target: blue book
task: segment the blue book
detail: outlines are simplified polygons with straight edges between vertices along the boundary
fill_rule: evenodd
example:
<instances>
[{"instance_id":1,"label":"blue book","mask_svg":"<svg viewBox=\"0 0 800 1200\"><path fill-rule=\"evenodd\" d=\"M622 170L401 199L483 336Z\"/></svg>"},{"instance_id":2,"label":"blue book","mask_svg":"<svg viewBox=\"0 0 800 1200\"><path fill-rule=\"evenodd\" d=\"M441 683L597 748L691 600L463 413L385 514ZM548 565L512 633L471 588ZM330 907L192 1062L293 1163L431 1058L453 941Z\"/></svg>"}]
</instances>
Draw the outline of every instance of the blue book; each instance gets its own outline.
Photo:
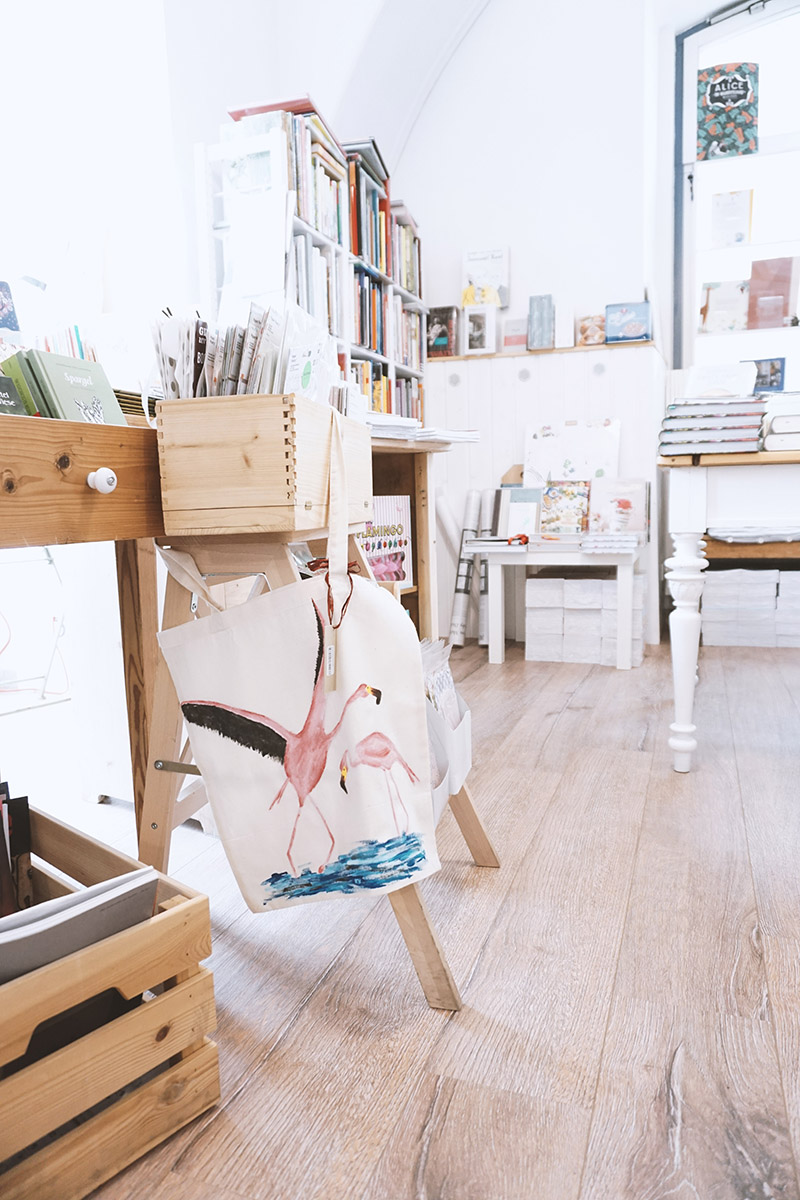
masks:
<instances>
[{"instance_id":1,"label":"blue book","mask_svg":"<svg viewBox=\"0 0 800 1200\"><path fill-rule=\"evenodd\" d=\"M643 301L629 304L611 304L606 306L605 335L606 343L612 343L638 341L648 341L652 339L652 323L650 301Z\"/></svg>"}]
</instances>

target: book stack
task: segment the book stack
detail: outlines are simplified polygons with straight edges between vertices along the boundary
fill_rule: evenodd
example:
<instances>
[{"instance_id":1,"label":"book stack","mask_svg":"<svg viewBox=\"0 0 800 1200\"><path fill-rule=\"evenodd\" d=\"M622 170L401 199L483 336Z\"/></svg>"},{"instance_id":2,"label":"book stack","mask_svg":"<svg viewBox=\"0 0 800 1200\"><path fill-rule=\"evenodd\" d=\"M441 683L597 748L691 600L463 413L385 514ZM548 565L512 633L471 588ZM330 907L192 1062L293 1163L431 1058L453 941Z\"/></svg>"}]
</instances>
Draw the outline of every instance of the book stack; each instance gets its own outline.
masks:
<instances>
[{"instance_id":1,"label":"book stack","mask_svg":"<svg viewBox=\"0 0 800 1200\"><path fill-rule=\"evenodd\" d=\"M407 291L416 296L421 296L421 276L420 241L415 221L402 201L392 201L390 208L390 240L391 274L394 281Z\"/></svg>"},{"instance_id":2,"label":"book stack","mask_svg":"<svg viewBox=\"0 0 800 1200\"><path fill-rule=\"evenodd\" d=\"M390 312L391 355L397 364L407 367L420 372L422 360L421 349L422 330L420 313L404 308L401 295L396 294L392 298Z\"/></svg>"},{"instance_id":3,"label":"book stack","mask_svg":"<svg viewBox=\"0 0 800 1200\"><path fill-rule=\"evenodd\" d=\"M606 571L591 578L581 577L579 568L572 572L559 568L551 568L526 581L525 659L529 661L574 662L615 666L617 659L617 585L615 577L605 577ZM632 666L640 666L643 660L644 576L634 575L632 642Z\"/></svg>"},{"instance_id":4,"label":"book stack","mask_svg":"<svg viewBox=\"0 0 800 1200\"><path fill-rule=\"evenodd\" d=\"M659 455L674 455L754 452L760 448L761 427L767 401L762 394L711 398L696 397L679 399L669 404L662 423L659 446Z\"/></svg>"},{"instance_id":5,"label":"book stack","mask_svg":"<svg viewBox=\"0 0 800 1200\"><path fill-rule=\"evenodd\" d=\"M763 419L762 432L763 437L762 449L766 451L791 451L800 450L800 392L783 392L768 397Z\"/></svg>"},{"instance_id":6,"label":"book stack","mask_svg":"<svg viewBox=\"0 0 800 1200\"><path fill-rule=\"evenodd\" d=\"M345 147L347 157L350 199L350 236L352 252L365 263L386 276L392 273L391 241L386 238L390 225L389 177L386 166L375 141L371 139L365 142L348 143Z\"/></svg>"},{"instance_id":7,"label":"book stack","mask_svg":"<svg viewBox=\"0 0 800 1200\"><path fill-rule=\"evenodd\" d=\"M11 379L28 414L38 413L46 417L97 424L126 425L125 417L102 367L96 362L35 350L20 350L0 364L0 372Z\"/></svg>"},{"instance_id":8,"label":"book stack","mask_svg":"<svg viewBox=\"0 0 800 1200\"><path fill-rule=\"evenodd\" d=\"M409 379L398 377L395 382L394 396L392 402L392 411L398 416L414 418L421 422L424 418L424 387L420 380L413 378Z\"/></svg>"},{"instance_id":9,"label":"book stack","mask_svg":"<svg viewBox=\"0 0 800 1200\"><path fill-rule=\"evenodd\" d=\"M354 323L353 338L356 345L382 355L386 354L385 332L387 303L385 290L380 280L374 277L365 266L356 262L354 273Z\"/></svg>"},{"instance_id":10,"label":"book stack","mask_svg":"<svg viewBox=\"0 0 800 1200\"><path fill-rule=\"evenodd\" d=\"M713 646L776 646L776 604L780 574L778 570L761 570L733 569L705 572L701 611L703 644Z\"/></svg>"}]
</instances>

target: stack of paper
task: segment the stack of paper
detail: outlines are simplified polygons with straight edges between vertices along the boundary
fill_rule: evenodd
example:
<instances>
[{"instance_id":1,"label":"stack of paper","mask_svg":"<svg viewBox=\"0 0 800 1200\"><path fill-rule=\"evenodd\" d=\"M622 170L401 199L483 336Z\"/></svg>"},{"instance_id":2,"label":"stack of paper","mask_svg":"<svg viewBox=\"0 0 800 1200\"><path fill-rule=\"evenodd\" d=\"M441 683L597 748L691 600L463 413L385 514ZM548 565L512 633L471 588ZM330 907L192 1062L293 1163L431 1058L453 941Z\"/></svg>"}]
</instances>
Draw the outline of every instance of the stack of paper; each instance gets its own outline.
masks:
<instances>
[{"instance_id":1,"label":"stack of paper","mask_svg":"<svg viewBox=\"0 0 800 1200\"><path fill-rule=\"evenodd\" d=\"M526 581L526 621L525 658L530 661L556 661L605 664L615 667L617 658L617 578L548 577L540 575ZM632 639L632 666L639 666L643 660L643 630L644 576L634 576Z\"/></svg>"},{"instance_id":2,"label":"stack of paper","mask_svg":"<svg viewBox=\"0 0 800 1200\"><path fill-rule=\"evenodd\" d=\"M778 595L776 607L776 643L778 647L796 648L800 647L800 571L791 571L781 570L779 574Z\"/></svg>"},{"instance_id":3,"label":"stack of paper","mask_svg":"<svg viewBox=\"0 0 800 1200\"><path fill-rule=\"evenodd\" d=\"M776 646L776 605L779 577L778 570L758 570L734 569L706 573L702 604L702 635L704 644L722 646L731 645Z\"/></svg>"},{"instance_id":4,"label":"stack of paper","mask_svg":"<svg viewBox=\"0 0 800 1200\"><path fill-rule=\"evenodd\" d=\"M768 397L763 422L763 450L768 451L800 451L800 392L782 392Z\"/></svg>"}]
</instances>

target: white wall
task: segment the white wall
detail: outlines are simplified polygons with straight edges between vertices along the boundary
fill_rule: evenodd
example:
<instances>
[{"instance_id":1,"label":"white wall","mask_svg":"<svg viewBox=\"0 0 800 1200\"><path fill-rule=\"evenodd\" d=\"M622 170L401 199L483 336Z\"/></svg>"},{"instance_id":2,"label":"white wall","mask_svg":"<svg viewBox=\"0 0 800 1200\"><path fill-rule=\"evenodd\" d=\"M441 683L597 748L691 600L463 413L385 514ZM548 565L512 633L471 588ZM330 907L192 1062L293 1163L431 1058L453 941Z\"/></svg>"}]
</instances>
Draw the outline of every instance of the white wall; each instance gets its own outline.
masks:
<instances>
[{"instance_id":1,"label":"white wall","mask_svg":"<svg viewBox=\"0 0 800 1200\"><path fill-rule=\"evenodd\" d=\"M645 25L641 0L608 0L603 4L527 4L519 0L493 0L479 17L443 71L415 125L399 162L393 165L392 192L407 201L422 227L426 292L429 304L459 303L462 250L508 244L511 249L511 303L507 315L524 315L530 293L549 292L581 314L602 310L605 303L641 298L645 284L644 213L645 65L643 55Z\"/></svg>"}]
</instances>

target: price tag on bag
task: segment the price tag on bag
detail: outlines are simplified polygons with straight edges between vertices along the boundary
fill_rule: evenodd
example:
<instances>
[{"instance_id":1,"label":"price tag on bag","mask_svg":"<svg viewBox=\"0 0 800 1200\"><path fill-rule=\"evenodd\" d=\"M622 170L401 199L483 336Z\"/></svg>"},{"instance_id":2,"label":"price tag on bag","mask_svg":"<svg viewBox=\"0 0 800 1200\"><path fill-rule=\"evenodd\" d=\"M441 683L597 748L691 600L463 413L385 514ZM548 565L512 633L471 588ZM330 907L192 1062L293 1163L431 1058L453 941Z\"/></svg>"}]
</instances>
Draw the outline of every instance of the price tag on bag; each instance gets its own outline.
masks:
<instances>
[{"instance_id":1,"label":"price tag on bag","mask_svg":"<svg viewBox=\"0 0 800 1200\"><path fill-rule=\"evenodd\" d=\"M337 647L337 630L327 623L324 630L323 656L324 689L326 693L336 691Z\"/></svg>"}]
</instances>

